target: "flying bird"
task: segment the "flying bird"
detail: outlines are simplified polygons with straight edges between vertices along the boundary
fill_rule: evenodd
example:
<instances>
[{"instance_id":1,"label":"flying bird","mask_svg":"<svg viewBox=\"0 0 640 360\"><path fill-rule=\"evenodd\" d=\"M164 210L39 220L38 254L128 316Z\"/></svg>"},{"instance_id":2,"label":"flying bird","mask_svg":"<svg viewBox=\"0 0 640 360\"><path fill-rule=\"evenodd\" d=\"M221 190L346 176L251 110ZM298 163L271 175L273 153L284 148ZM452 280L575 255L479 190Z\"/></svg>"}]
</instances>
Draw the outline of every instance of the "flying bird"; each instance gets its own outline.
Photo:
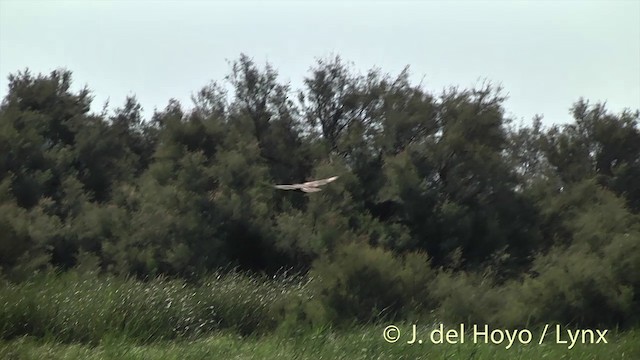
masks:
<instances>
[{"instance_id":1,"label":"flying bird","mask_svg":"<svg viewBox=\"0 0 640 360\"><path fill-rule=\"evenodd\" d=\"M299 184L281 185L275 185L274 187L278 189L285 190L300 190L304 192L309 193L321 191L319 187L325 185L338 179L338 176L334 176L329 178L318 180L311 181Z\"/></svg>"}]
</instances>

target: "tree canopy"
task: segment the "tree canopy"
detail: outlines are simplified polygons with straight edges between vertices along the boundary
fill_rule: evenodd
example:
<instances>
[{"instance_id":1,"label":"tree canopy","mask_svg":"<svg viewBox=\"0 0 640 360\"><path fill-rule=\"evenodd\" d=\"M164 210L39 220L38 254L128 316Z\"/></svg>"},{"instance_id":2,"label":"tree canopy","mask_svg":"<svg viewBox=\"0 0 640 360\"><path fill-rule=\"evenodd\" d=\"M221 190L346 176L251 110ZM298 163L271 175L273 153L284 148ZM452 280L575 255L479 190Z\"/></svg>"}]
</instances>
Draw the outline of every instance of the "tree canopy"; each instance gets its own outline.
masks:
<instances>
[{"instance_id":1,"label":"tree canopy","mask_svg":"<svg viewBox=\"0 0 640 360\"><path fill-rule=\"evenodd\" d=\"M135 97L128 97L122 107L98 114L90 113L91 91L86 88L73 92L71 71L63 69L36 76L27 70L9 76L9 90L0 107L0 265L4 274L16 278L47 267L70 268L93 258L102 271L143 277L158 275L192 277L224 267L237 266L248 271L273 272L285 267L307 272L316 260L345 252L339 248L353 244L382 248L398 255L425 251L434 267L459 271L482 269L495 262L504 280L544 267L535 256L561 246L587 246L593 253L615 257L638 253L640 196L640 132L638 111L626 110L616 115L606 110L605 104L580 99L571 107L574 123L544 127L538 118L529 125L515 126L505 114L502 89L486 82L473 89L451 88L437 95L410 81L408 68L394 76L375 68L361 75L339 57L317 60L305 78L303 89L294 90L279 80L277 71L269 64L262 68L244 54L231 64L230 74L220 82L212 82L195 93L191 110L173 99L150 119L142 119L142 106ZM271 184L298 182L336 175L341 178L317 193L278 191ZM638 278L625 280L639 293Z\"/></svg>"}]
</instances>

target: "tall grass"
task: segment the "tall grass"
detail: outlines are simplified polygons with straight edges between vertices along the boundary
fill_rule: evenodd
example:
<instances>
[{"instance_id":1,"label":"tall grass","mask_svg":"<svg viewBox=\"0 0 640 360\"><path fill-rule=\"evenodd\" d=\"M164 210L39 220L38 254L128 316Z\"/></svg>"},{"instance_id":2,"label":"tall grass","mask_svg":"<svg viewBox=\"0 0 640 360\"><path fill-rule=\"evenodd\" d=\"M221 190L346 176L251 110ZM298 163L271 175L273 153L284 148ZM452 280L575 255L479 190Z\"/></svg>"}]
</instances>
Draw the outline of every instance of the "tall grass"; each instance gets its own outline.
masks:
<instances>
[{"instance_id":1,"label":"tall grass","mask_svg":"<svg viewBox=\"0 0 640 360\"><path fill-rule=\"evenodd\" d=\"M64 343L76 342L95 344L108 337L122 337L141 343L178 339L192 340L220 330L228 330L240 335L272 333L276 330L305 335L306 327L339 326L350 328L357 325L403 320L408 321L480 324L509 328L540 327L541 320L529 322L532 313L547 323L559 323L573 327L580 326L552 316L554 307L535 305L544 296L529 284L515 282L495 287L480 276L464 276L443 271L432 274L427 278L417 278L415 274L422 273L407 265L374 267L384 262L369 261L365 251L358 262L350 256L335 266L321 267L310 276L279 276L271 277L231 272L220 272L203 277L196 283L188 283L182 280L159 278L143 281L75 270L62 273L46 273L18 283L0 279L0 339L11 339L26 335ZM404 301L398 308L403 313L390 317L375 316L374 306L380 306L380 295L393 294L389 303ZM358 319L353 309L365 315ZM564 305L560 301L555 307Z\"/></svg>"},{"instance_id":2,"label":"tall grass","mask_svg":"<svg viewBox=\"0 0 640 360\"><path fill-rule=\"evenodd\" d=\"M141 342L147 342L180 338L191 339L221 329L229 329L241 334L263 333L274 330L283 318L285 304L298 302L309 296L303 279L281 276L274 278L242 275L236 272L211 274L195 286L179 280L172 280L159 278L144 282L138 280L69 272L61 274L45 274L15 285L3 280L0 285L0 338L8 339L23 335L42 337L62 342L80 342L97 344L101 339L111 335L123 336Z\"/></svg>"}]
</instances>

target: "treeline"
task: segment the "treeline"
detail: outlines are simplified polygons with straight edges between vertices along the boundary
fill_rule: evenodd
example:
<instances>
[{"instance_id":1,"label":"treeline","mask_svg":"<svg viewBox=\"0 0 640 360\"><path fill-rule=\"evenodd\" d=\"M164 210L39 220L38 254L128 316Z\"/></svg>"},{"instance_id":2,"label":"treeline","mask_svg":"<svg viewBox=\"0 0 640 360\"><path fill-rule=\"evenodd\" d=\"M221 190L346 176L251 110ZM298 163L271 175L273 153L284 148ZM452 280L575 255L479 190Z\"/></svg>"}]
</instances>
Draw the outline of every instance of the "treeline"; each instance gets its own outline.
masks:
<instances>
[{"instance_id":1,"label":"treeline","mask_svg":"<svg viewBox=\"0 0 640 360\"><path fill-rule=\"evenodd\" d=\"M483 304L492 309L508 298L514 316L490 314L483 319L516 324L550 318L572 322L629 324L637 322L640 303L640 132L638 112L609 113L604 106L580 99L571 107L574 123L545 128L538 118L529 126L516 126L504 114L502 90L487 83L472 89L452 88L436 95L411 82L407 69L395 77L375 69L361 75L338 57L318 60L304 80L304 88L296 91L280 81L272 66L261 68L241 54L222 83L213 82L195 93L190 111L174 100L150 119L142 119L140 104L131 96L114 112L90 113L91 90L71 91L72 72L60 69L44 76L24 71L9 76L9 90L0 107L0 264L2 276L15 283L48 269L95 269L106 274L147 279L161 275L194 281L223 267L272 274L285 269L317 278L310 286L318 293L316 308L303 310L301 317L368 321L375 317L408 315L410 304L439 309L444 317L466 320ZM341 178L316 194L275 190L271 185L336 175Z\"/></svg>"}]
</instances>

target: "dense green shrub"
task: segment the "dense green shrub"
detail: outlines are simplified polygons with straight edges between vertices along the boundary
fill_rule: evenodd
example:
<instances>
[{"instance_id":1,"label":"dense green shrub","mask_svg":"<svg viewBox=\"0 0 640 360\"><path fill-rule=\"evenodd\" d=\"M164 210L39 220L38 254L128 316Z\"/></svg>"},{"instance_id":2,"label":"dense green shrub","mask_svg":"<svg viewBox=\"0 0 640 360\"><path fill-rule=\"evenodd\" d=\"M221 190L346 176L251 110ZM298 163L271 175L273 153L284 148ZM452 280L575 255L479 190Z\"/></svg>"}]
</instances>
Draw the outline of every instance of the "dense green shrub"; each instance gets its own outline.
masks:
<instances>
[{"instance_id":1,"label":"dense green shrub","mask_svg":"<svg viewBox=\"0 0 640 360\"><path fill-rule=\"evenodd\" d=\"M522 292L525 302L530 305L532 322L541 323L554 321L578 326L594 326L614 323L624 325L634 316L634 290L620 275L615 272L611 263L606 259L582 245L575 245L565 248L554 248L549 254L539 257L536 261L533 270L539 275L527 278L522 285Z\"/></svg>"},{"instance_id":2,"label":"dense green shrub","mask_svg":"<svg viewBox=\"0 0 640 360\"><path fill-rule=\"evenodd\" d=\"M312 279L310 286L314 299L305 305L305 311L311 321L317 323L344 324L353 321L363 323L394 319L411 315L427 310L431 304L429 289L433 275L427 256L419 254L409 254L403 259L380 247L372 247L363 242L351 242L339 246L336 251L321 258L315 263L310 273Z\"/></svg>"}]
</instances>

